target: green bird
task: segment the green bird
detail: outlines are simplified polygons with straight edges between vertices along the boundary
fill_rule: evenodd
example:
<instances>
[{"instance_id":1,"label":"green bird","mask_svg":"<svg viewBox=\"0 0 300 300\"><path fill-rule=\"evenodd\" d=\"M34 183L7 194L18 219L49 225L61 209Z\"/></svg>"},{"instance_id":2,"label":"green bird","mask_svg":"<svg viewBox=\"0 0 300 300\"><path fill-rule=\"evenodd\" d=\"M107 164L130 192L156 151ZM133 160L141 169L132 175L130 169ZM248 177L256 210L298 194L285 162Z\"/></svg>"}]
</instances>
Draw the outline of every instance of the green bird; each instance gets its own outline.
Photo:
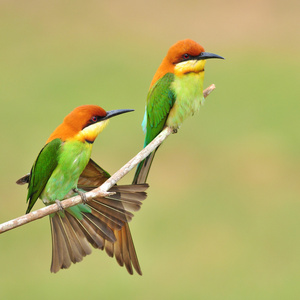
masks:
<instances>
[{"instance_id":1,"label":"green bird","mask_svg":"<svg viewBox=\"0 0 300 300\"><path fill-rule=\"evenodd\" d=\"M111 176L90 159L93 144L96 138L106 126L110 118L131 111L126 109L107 111L96 105L84 105L74 109L55 130L50 136L34 163L30 173L17 181L18 184L28 183L28 193L27 198L28 206L26 213L30 212L39 197L46 206L78 194L85 200L84 192L100 185ZM62 210L50 216L52 239L52 255L51 272L55 273L62 269L70 267L71 263L80 262L86 255L91 253L90 245L101 250L105 249L109 256L116 256L119 265L125 264L129 273L133 274L132 264L139 274L141 274L140 268L132 240L120 239L118 234L133 216L132 212L140 209L141 201L145 199L147 185L130 185L128 186L114 186L109 192L116 192L115 195L105 198L100 197L92 199L85 204L81 204Z\"/></svg>"},{"instance_id":2,"label":"green bird","mask_svg":"<svg viewBox=\"0 0 300 300\"><path fill-rule=\"evenodd\" d=\"M148 93L144 119L142 125L146 134L144 144L145 148L166 126L170 127L176 131L186 118L191 116L199 110L204 101L203 92L204 68L207 59L217 58L218 59L224 59L220 56L212 53L205 52L203 47L194 41L189 39L178 42L171 47L162 62L154 76ZM157 149L144 160L137 167L133 182L134 184L141 183L145 183L155 154Z\"/></svg>"}]
</instances>

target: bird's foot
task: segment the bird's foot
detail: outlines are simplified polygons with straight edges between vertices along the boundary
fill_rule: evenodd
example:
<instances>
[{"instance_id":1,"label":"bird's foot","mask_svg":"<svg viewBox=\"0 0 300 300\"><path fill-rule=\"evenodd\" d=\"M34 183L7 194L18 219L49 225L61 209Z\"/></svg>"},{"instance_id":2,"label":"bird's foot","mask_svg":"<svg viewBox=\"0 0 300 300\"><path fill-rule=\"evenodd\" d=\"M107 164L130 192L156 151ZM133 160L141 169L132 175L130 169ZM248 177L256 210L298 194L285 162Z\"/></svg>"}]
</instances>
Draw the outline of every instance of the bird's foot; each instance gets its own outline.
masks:
<instances>
[{"instance_id":1,"label":"bird's foot","mask_svg":"<svg viewBox=\"0 0 300 300\"><path fill-rule=\"evenodd\" d=\"M72 190L74 191L74 192L78 194L81 198L83 202L83 204L86 204L87 202L87 198L84 192L81 191L76 188Z\"/></svg>"},{"instance_id":2,"label":"bird's foot","mask_svg":"<svg viewBox=\"0 0 300 300\"><path fill-rule=\"evenodd\" d=\"M55 202L57 205L59 209L59 211L63 211L64 210L60 200L55 200Z\"/></svg>"}]
</instances>

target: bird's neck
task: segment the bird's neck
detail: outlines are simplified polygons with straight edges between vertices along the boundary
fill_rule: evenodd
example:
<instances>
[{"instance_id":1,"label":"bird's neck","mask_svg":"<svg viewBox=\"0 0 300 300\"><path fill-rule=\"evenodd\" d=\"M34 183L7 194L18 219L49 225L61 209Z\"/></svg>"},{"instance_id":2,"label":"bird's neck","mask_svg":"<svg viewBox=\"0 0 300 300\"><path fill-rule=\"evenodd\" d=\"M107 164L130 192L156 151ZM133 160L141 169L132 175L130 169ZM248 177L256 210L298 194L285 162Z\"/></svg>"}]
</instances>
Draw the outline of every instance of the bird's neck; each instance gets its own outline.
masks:
<instances>
[{"instance_id":1,"label":"bird's neck","mask_svg":"<svg viewBox=\"0 0 300 300\"><path fill-rule=\"evenodd\" d=\"M86 142L91 144L94 142L96 138L102 131L107 125L109 122L109 120L105 120L105 121L100 122L86 127L76 134L72 139L77 140L82 142Z\"/></svg>"},{"instance_id":2,"label":"bird's neck","mask_svg":"<svg viewBox=\"0 0 300 300\"><path fill-rule=\"evenodd\" d=\"M189 73L194 73L196 74L204 72L204 69L206 61L204 60L187 60L189 61L184 61L177 64L176 65L174 68L174 74L178 76L183 76Z\"/></svg>"},{"instance_id":3,"label":"bird's neck","mask_svg":"<svg viewBox=\"0 0 300 300\"><path fill-rule=\"evenodd\" d=\"M149 89L151 89L154 84L165 75L168 73L174 73L174 71L175 65L169 62L169 60L165 57L162 62L158 69L157 70L153 78Z\"/></svg>"}]
</instances>

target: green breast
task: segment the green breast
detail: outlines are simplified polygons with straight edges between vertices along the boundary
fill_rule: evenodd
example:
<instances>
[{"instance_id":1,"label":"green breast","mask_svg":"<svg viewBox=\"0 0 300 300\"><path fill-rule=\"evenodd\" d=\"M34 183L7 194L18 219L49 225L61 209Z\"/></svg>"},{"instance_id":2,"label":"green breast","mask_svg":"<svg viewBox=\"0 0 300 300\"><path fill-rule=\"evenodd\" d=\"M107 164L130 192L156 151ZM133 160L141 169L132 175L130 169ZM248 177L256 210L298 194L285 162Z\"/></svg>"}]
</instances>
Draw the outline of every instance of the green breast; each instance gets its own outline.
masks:
<instances>
[{"instance_id":1,"label":"green breast","mask_svg":"<svg viewBox=\"0 0 300 300\"><path fill-rule=\"evenodd\" d=\"M56 200L60 200L64 199L71 189L76 188L79 177L82 172L86 166L89 160L91 155L92 145L88 143L84 143L77 141L68 141L63 144L60 151L58 160L58 164L48 181L43 192L42 191L41 197L44 203L50 203Z\"/></svg>"},{"instance_id":2,"label":"green breast","mask_svg":"<svg viewBox=\"0 0 300 300\"><path fill-rule=\"evenodd\" d=\"M175 76L174 80L171 86L171 88L174 93L176 100L169 114L166 124L171 127L177 129L183 122L187 117L191 116L199 110L204 101L203 92L203 86L204 72L196 74L197 73L191 73L180 76Z\"/></svg>"}]
</instances>

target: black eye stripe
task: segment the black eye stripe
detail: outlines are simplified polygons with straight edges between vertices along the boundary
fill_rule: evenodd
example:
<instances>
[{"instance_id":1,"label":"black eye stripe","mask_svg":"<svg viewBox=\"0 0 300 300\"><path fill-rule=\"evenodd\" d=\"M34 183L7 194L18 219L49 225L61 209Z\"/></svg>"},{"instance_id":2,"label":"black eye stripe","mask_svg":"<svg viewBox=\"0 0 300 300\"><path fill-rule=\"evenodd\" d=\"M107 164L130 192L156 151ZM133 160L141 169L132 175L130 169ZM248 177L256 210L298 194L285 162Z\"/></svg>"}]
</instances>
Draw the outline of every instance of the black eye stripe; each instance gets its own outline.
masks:
<instances>
[{"instance_id":1,"label":"black eye stripe","mask_svg":"<svg viewBox=\"0 0 300 300\"><path fill-rule=\"evenodd\" d=\"M90 120L89 119L90 124L92 124L100 121L105 118L102 116L92 116Z\"/></svg>"},{"instance_id":2,"label":"black eye stripe","mask_svg":"<svg viewBox=\"0 0 300 300\"><path fill-rule=\"evenodd\" d=\"M187 53L186 53L182 55L181 58L180 62L191 60L196 60L197 58L197 56L194 56Z\"/></svg>"},{"instance_id":3,"label":"black eye stripe","mask_svg":"<svg viewBox=\"0 0 300 300\"><path fill-rule=\"evenodd\" d=\"M83 128L88 127L88 126L96 123L100 121L106 117L96 116L92 116L90 119Z\"/></svg>"}]
</instances>

